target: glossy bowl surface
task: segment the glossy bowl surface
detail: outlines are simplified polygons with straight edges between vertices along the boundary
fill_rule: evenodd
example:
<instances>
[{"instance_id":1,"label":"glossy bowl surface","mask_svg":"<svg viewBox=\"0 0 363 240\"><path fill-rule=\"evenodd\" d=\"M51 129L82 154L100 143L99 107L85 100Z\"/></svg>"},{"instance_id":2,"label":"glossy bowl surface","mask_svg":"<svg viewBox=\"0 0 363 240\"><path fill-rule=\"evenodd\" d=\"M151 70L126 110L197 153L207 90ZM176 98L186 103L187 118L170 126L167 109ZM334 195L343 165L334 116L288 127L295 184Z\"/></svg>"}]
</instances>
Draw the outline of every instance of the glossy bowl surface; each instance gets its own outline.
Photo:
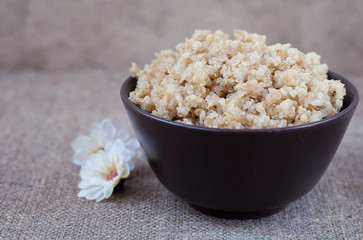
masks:
<instances>
[{"instance_id":1,"label":"glossy bowl surface","mask_svg":"<svg viewBox=\"0 0 363 240\"><path fill-rule=\"evenodd\" d=\"M358 103L359 97L357 89L345 78L333 72L329 72L329 79L340 79L346 85L347 93L342 110L334 116L321 121L308 124L290 127L266 129L221 129L193 126L165 120L145 112L128 100L129 93L135 89L137 79L129 77L123 84L121 88L121 98L138 139L144 151L149 164L160 182L172 193L191 204L193 208L208 214L229 218L254 218L270 215L281 210L288 204L301 197L312 189L318 182L327 168L340 144Z\"/></svg>"}]
</instances>

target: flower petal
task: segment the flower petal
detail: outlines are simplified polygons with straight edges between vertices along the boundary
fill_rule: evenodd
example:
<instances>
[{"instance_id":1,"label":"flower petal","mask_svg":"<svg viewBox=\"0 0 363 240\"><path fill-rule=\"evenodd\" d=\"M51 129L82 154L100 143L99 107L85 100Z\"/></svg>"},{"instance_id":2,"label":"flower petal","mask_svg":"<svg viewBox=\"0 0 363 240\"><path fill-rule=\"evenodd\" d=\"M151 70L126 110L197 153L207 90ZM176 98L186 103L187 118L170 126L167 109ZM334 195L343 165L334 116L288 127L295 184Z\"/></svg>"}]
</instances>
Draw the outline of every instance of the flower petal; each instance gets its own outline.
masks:
<instances>
[{"instance_id":1,"label":"flower petal","mask_svg":"<svg viewBox=\"0 0 363 240\"><path fill-rule=\"evenodd\" d=\"M105 198L109 198L113 192L114 188L112 185L106 189L104 189Z\"/></svg>"},{"instance_id":2,"label":"flower petal","mask_svg":"<svg viewBox=\"0 0 363 240\"><path fill-rule=\"evenodd\" d=\"M79 197L85 197L87 195L88 191L83 189L81 189L81 191L76 195Z\"/></svg>"},{"instance_id":3,"label":"flower petal","mask_svg":"<svg viewBox=\"0 0 363 240\"><path fill-rule=\"evenodd\" d=\"M101 186L105 184L106 184L107 181L105 179L101 178L93 177L94 178L83 179L78 185L79 188L82 189L90 188L94 186Z\"/></svg>"},{"instance_id":4,"label":"flower petal","mask_svg":"<svg viewBox=\"0 0 363 240\"><path fill-rule=\"evenodd\" d=\"M90 157L91 153L87 152L77 152L79 153L75 153L72 158L74 164L81 166L84 165L88 158Z\"/></svg>"},{"instance_id":5,"label":"flower petal","mask_svg":"<svg viewBox=\"0 0 363 240\"><path fill-rule=\"evenodd\" d=\"M102 192L98 197L97 199L96 197L96 202L99 202L103 200L104 198L105 200L105 193Z\"/></svg>"},{"instance_id":6,"label":"flower petal","mask_svg":"<svg viewBox=\"0 0 363 240\"><path fill-rule=\"evenodd\" d=\"M105 152L105 155L103 161L105 167L105 171L109 174L116 170L117 158L112 152Z\"/></svg>"},{"instance_id":7,"label":"flower petal","mask_svg":"<svg viewBox=\"0 0 363 240\"><path fill-rule=\"evenodd\" d=\"M102 191L102 187L100 186L95 186L88 188L84 189L80 189L82 190L76 195L79 197L86 197L86 199L91 200L95 199Z\"/></svg>"},{"instance_id":8,"label":"flower petal","mask_svg":"<svg viewBox=\"0 0 363 240\"><path fill-rule=\"evenodd\" d=\"M95 190L91 192L90 192L86 195L86 199L89 200L94 200L98 198L101 194L102 194L104 193L100 190L102 189L99 189Z\"/></svg>"},{"instance_id":9,"label":"flower petal","mask_svg":"<svg viewBox=\"0 0 363 240\"><path fill-rule=\"evenodd\" d=\"M90 151L94 149L97 149L97 143L92 139L88 136L80 136L72 141L71 145L73 149L75 152Z\"/></svg>"},{"instance_id":10,"label":"flower petal","mask_svg":"<svg viewBox=\"0 0 363 240\"><path fill-rule=\"evenodd\" d=\"M112 141L115 137L117 130L112 120L110 119L105 119L100 123L102 124L102 128L104 136L105 136L109 139L112 139Z\"/></svg>"},{"instance_id":11,"label":"flower petal","mask_svg":"<svg viewBox=\"0 0 363 240\"><path fill-rule=\"evenodd\" d=\"M102 173L97 170L92 168L86 167L83 166L80 172L80 175L82 179L87 180L94 178L101 179L106 179L106 174Z\"/></svg>"},{"instance_id":12,"label":"flower petal","mask_svg":"<svg viewBox=\"0 0 363 240\"><path fill-rule=\"evenodd\" d=\"M125 147L130 149L135 150L139 149L141 147L137 139L136 138L132 138L134 139L131 139L125 142Z\"/></svg>"},{"instance_id":13,"label":"flower petal","mask_svg":"<svg viewBox=\"0 0 363 240\"><path fill-rule=\"evenodd\" d=\"M101 174L109 174L107 166L105 165L105 161L107 161L109 157L108 154L109 153L102 150L100 150L97 154L93 154L88 160L85 165L88 169L92 169L92 170Z\"/></svg>"},{"instance_id":14,"label":"flower petal","mask_svg":"<svg viewBox=\"0 0 363 240\"><path fill-rule=\"evenodd\" d=\"M127 129L119 129L116 134L116 138L118 138L125 142L126 141L130 138L130 131Z\"/></svg>"},{"instance_id":15,"label":"flower petal","mask_svg":"<svg viewBox=\"0 0 363 240\"><path fill-rule=\"evenodd\" d=\"M117 130L113 123L111 119L105 119L100 123L96 123L92 125L90 134L91 138L93 138L97 142L99 146L103 147L108 143L106 142L113 141L115 138L116 132Z\"/></svg>"},{"instance_id":16,"label":"flower petal","mask_svg":"<svg viewBox=\"0 0 363 240\"><path fill-rule=\"evenodd\" d=\"M130 168L128 164L124 161L122 161L117 167L117 171L119 175L119 178L127 178L129 176L130 172Z\"/></svg>"},{"instance_id":17,"label":"flower petal","mask_svg":"<svg viewBox=\"0 0 363 240\"><path fill-rule=\"evenodd\" d=\"M127 163L129 170L133 170L135 167L135 163L136 165L135 161L131 160L127 162ZM129 175L128 173L127 176Z\"/></svg>"},{"instance_id":18,"label":"flower petal","mask_svg":"<svg viewBox=\"0 0 363 240\"><path fill-rule=\"evenodd\" d=\"M113 142L108 142L105 147L105 151L110 152L111 152L116 155L122 155L125 148L125 146L124 142L120 139L117 139Z\"/></svg>"}]
</instances>

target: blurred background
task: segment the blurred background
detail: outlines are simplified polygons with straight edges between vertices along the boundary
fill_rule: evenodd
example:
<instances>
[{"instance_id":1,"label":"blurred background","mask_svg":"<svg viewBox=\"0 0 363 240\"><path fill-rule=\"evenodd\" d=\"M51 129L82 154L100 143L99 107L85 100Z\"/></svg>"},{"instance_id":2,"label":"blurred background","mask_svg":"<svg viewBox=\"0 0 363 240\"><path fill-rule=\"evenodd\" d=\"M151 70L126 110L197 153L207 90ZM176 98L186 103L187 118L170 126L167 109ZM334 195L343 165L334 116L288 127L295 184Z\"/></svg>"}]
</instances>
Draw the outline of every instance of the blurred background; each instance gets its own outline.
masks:
<instances>
[{"instance_id":1,"label":"blurred background","mask_svg":"<svg viewBox=\"0 0 363 240\"><path fill-rule=\"evenodd\" d=\"M220 29L230 34L237 28L266 35L269 45L278 42L291 44L304 52L315 51L322 56L322 62L326 62L332 70L345 75L356 75L363 74L363 30L363 0L340 1L336 0L305 0L244 1L200 0L189 1L111 0L0 0L0 68L13 71L27 69L42 71L65 71L91 68L127 72L131 62L135 61L140 65L150 62L155 51L168 48L172 48L186 37L191 36L195 29Z\"/></svg>"}]
</instances>

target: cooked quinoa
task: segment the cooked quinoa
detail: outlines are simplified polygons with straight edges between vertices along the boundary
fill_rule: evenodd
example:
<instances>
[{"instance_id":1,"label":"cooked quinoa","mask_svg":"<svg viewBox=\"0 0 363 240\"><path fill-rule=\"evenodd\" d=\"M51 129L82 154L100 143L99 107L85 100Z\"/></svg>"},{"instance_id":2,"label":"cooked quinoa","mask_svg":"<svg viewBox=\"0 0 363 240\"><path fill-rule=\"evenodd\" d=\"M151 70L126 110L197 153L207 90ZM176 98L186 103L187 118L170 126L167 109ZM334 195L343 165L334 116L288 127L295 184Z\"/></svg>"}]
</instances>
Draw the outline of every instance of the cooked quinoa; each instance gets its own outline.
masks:
<instances>
[{"instance_id":1,"label":"cooked quinoa","mask_svg":"<svg viewBox=\"0 0 363 240\"><path fill-rule=\"evenodd\" d=\"M267 45L265 35L252 34L242 30L234 30L234 40L220 30L213 32L206 30L196 30L192 37L177 45L175 50L165 50L155 54L155 58L150 65L146 65L142 70L133 62L130 71L132 76L138 79L136 89L130 93L129 100L142 109L156 116L169 120L187 124L209 127L220 128L249 129L274 128L299 125L317 121L335 115L342 106L344 97L346 93L345 86L338 80L327 80L328 65L320 63L320 56L313 52L305 54L288 44L281 44Z\"/></svg>"}]
</instances>

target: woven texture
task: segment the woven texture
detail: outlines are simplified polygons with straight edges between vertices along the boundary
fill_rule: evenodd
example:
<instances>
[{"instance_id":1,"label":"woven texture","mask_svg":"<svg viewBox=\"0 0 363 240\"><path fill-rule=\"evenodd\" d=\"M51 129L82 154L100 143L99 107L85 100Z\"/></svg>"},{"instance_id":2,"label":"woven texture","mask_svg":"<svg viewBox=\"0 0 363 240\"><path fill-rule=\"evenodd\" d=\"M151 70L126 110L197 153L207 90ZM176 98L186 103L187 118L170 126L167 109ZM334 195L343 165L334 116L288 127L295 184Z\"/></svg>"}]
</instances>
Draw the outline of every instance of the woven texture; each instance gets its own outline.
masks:
<instances>
[{"instance_id":1,"label":"woven texture","mask_svg":"<svg viewBox=\"0 0 363 240\"><path fill-rule=\"evenodd\" d=\"M110 116L118 126L131 128L119 97L119 87L129 73L106 72L95 70L83 71L62 73L10 72L0 71L0 151L0 239L174 239L356 239L363 239L363 125L363 104L359 106L342 143L327 171L317 186L308 194L291 204L281 212L273 216L255 220L226 220L208 216L195 211L185 202L179 199L166 190L158 181L144 158L140 161L125 184L124 189L114 193L110 198L99 203L78 198L79 167L72 164L71 158L73 153L70 144L71 140L79 135L88 133L91 124ZM363 79L358 77L351 77L352 82L359 88L361 96L363 92Z\"/></svg>"}]
</instances>

